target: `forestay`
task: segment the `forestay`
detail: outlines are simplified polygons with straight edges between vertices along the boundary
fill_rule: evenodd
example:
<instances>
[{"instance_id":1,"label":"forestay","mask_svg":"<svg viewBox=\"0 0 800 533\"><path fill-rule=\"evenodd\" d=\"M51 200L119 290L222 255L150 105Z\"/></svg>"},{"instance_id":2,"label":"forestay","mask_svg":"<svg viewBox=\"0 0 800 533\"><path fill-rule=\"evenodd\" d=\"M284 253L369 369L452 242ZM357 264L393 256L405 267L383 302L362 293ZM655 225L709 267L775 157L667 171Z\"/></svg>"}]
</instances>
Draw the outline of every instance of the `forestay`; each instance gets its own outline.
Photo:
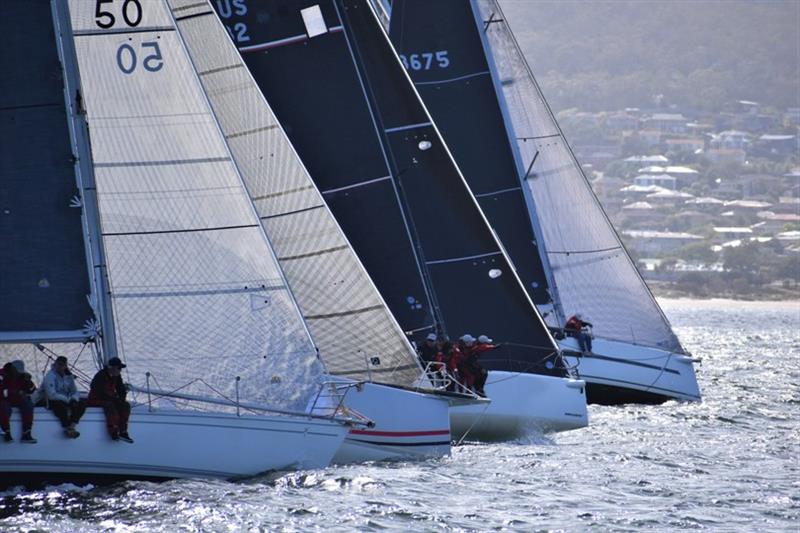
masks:
<instances>
[{"instance_id":1,"label":"forestay","mask_svg":"<svg viewBox=\"0 0 800 533\"><path fill-rule=\"evenodd\" d=\"M245 189L165 3L134 1L100 3L71 0L69 4L91 139L104 242L106 249L119 352L128 365L126 379L139 388L147 386L145 372L151 373L151 385L160 389L204 396L222 395L230 399L294 408L304 407L323 368Z\"/></svg>"},{"instance_id":2,"label":"forestay","mask_svg":"<svg viewBox=\"0 0 800 533\"><path fill-rule=\"evenodd\" d=\"M493 58L498 71L517 143L525 167L530 169L522 179L532 193L543 232L545 248L565 316L581 311L592 322L596 336L622 341L682 351L679 341L626 251L600 205L551 112L520 50L496 0L477 0Z\"/></svg>"},{"instance_id":3,"label":"forestay","mask_svg":"<svg viewBox=\"0 0 800 533\"><path fill-rule=\"evenodd\" d=\"M419 377L421 370L412 348L375 288L289 142L210 5L196 0L169 0L177 25L248 190L328 371L333 374L409 386Z\"/></svg>"},{"instance_id":4,"label":"forestay","mask_svg":"<svg viewBox=\"0 0 800 533\"><path fill-rule=\"evenodd\" d=\"M246 3L246 9L220 10L246 62L330 207L402 327L420 337L437 328L452 335L487 333L509 344L482 359L491 368L564 374L552 364L555 347L470 192L370 8L365 1L272 1Z\"/></svg>"}]
</instances>

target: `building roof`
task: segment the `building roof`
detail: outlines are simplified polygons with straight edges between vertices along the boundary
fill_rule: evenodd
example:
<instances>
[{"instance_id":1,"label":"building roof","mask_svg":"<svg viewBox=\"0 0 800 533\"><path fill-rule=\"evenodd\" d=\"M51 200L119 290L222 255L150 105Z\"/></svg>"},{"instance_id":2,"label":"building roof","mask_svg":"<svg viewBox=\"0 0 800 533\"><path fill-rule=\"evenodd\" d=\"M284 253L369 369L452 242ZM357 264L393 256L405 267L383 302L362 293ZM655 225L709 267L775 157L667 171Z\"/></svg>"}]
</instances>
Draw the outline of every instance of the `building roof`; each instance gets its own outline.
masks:
<instances>
[{"instance_id":1,"label":"building roof","mask_svg":"<svg viewBox=\"0 0 800 533\"><path fill-rule=\"evenodd\" d=\"M649 163L653 164L660 163L668 163L669 159L663 155L639 155L635 156L631 156L623 160L626 162Z\"/></svg>"},{"instance_id":2,"label":"building roof","mask_svg":"<svg viewBox=\"0 0 800 533\"><path fill-rule=\"evenodd\" d=\"M645 198L658 199L674 199L691 198L694 196L685 192L670 190L666 190L664 191L660 191L653 193L647 194Z\"/></svg>"},{"instance_id":3,"label":"building roof","mask_svg":"<svg viewBox=\"0 0 800 533\"><path fill-rule=\"evenodd\" d=\"M680 239L684 240L687 239L692 240L705 239L702 236L683 232L654 231L650 230L624 230L622 233L632 238L653 239Z\"/></svg>"},{"instance_id":4,"label":"building roof","mask_svg":"<svg viewBox=\"0 0 800 533\"><path fill-rule=\"evenodd\" d=\"M771 203L753 200L734 200L730 201L726 201L724 204L725 207L736 207L748 209L763 209L772 205Z\"/></svg>"},{"instance_id":5,"label":"building roof","mask_svg":"<svg viewBox=\"0 0 800 533\"><path fill-rule=\"evenodd\" d=\"M752 234L753 230L748 227L713 227L714 232L722 234Z\"/></svg>"},{"instance_id":6,"label":"building roof","mask_svg":"<svg viewBox=\"0 0 800 533\"><path fill-rule=\"evenodd\" d=\"M638 172L649 174L662 174L666 173L671 174L698 174L698 171L685 166L658 166L654 165L638 169Z\"/></svg>"},{"instance_id":7,"label":"building roof","mask_svg":"<svg viewBox=\"0 0 800 533\"><path fill-rule=\"evenodd\" d=\"M634 185L629 185L620 189L621 192L642 193L653 193L663 191L668 191L669 189L656 185L642 185L632 184Z\"/></svg>"},{"instance_id":8,"label":"building roof","mask_svg":"<svg viewBox=\"0 0 800 533\"><path fill-rule=\"evenodd\" d=\"M712 197L699 197L686 200L685 204L708 205L724 205L725 201Z\"/></svg>"},{"instance_id":9,"label":"building roof","mask_svg":"<svg viewBox=\"0 0 800 533\"><path fill-rule=\"evenodd\" d=\"M655 208L648 202L633 202L635 203L628 204L623 206L622 209L629 210L650 210Z\"/></svg>"}]
</instances>

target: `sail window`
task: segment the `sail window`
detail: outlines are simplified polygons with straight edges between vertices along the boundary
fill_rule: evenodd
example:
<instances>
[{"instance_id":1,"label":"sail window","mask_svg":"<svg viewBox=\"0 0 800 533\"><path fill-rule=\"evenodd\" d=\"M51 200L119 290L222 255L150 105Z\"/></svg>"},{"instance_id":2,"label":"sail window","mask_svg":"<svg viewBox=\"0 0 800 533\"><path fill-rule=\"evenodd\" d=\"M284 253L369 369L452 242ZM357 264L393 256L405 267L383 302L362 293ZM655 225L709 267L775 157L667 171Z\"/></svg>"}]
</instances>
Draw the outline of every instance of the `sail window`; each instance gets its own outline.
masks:
<instances>
[{"instance_id":1,"label":"sail window","mask_svg":"<svg viewBox=\"0 0 800 533\"><path fill-rule=\"evenodd\" d=\"M315 5L310 7L302 9L301 12L302 18L305 25L308 36L310 38L327 33L327 28L319 5Z\"/></svg>"}]
</instances>

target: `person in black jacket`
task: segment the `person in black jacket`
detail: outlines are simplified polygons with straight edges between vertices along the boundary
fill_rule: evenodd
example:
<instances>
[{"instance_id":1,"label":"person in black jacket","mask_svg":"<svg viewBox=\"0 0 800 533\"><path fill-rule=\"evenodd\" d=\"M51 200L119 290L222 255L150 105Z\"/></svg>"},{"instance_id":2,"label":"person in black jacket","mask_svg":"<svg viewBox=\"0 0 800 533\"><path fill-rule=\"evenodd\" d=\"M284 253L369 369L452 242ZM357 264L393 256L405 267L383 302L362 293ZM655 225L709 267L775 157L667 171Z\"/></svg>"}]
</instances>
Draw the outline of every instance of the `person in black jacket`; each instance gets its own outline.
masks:
<instances>
[{"instance_id":1,"label":"person in black jacket","mask_svg":"<svg viewBox=\"0 0 800 533\"><path fill-rule=\"evenodd\" d=\"M98 406L103 408L106 418L107 429L112 440L120 440L130 443L134 442L128 432L128 422L131 408L130 404L126 401L127 389L121 378L121 370L126 367L119 358L113 357L107 362L105 367L96 374L92 380L88 400L88 406Z\"/></svg>"}]
</instances>

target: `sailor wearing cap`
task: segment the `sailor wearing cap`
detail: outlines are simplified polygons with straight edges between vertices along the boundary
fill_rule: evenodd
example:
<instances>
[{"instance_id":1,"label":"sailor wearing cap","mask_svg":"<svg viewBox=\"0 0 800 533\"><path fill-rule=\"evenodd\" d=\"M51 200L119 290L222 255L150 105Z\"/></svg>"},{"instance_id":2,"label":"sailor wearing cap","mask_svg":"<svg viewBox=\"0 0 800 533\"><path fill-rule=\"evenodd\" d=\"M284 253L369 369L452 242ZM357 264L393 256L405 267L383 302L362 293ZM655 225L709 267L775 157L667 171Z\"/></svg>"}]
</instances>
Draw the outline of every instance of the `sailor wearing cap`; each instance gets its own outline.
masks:
<instances>
[{"instance_id":1,"label":"sailor wearing cap","mask_svg":"<svg viewBox=\"0 0 800 533\"><path fill-rule=\"evenodd\" d=\"M435 357L439 349L437 342L438 338L436 334L432 332L427 335L425 340L419 348L418 353L423 365L427 365L431 362L435 360Z\"/></svg>"},{"instance_id":2,"label":"sailor wearing cap","mask_svg":"<svg viewBox=\"0 0 800 533\"><path fill-rule=\"evenodd\" d=\"M104 368L95 375L91 383L88 401L88 405L102 407L105 413L107 429L112 440L117 441L121 440L130 443L134 442L128 433L128 422L130 414L130 404L126 401L127 389L121 377L121 370L127 366L117 357L112 357L107 362Z\"/></svg>"}]
</instances>

